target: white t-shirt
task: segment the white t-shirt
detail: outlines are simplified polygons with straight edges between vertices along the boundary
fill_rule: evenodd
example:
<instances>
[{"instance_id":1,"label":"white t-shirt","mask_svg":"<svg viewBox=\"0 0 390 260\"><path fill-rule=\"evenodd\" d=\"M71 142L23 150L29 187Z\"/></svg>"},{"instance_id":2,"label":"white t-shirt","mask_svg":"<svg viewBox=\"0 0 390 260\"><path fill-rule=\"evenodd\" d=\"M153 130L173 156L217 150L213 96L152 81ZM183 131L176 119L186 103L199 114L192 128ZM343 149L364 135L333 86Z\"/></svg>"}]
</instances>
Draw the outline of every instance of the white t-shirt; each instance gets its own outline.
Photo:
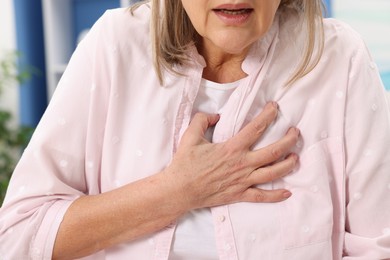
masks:
<instances>
[{"instance_id":1,"label":"white t-shirt","mask_svg":"<svg viewBox=\"0 0 390 260\"><path fill-rule=\"evenodd\" d=\"M214 233L214 227L211 212L209 208L204 208L195 210L189 212L180 219L176 228L170 253L169 260L217 260L219 259L217 251ZM213 113L218 114L223 107L236 87L239 85L239 81L231 83L221 84L202 79L201 86L193 107L193 115L197 112ZM213 128L209 128L206 134L206 139L211 140L213 132Z\"/></svg>"}]
</instances>

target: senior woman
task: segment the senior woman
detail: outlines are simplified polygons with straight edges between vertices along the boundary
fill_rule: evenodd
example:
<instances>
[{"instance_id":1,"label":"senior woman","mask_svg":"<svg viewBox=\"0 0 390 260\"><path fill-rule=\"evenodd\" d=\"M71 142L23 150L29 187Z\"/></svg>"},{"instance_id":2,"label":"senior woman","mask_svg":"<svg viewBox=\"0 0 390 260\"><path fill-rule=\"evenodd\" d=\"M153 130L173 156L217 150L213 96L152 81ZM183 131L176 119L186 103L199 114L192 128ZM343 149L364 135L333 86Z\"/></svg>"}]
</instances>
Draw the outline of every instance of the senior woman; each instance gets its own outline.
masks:
<instances>
[{"instance_id":1,"label":"senior woman","mask_svg":"<svg viewBox=\"0 0 390 260\"><path fill-rule=\"evenodd\" d=\"M0 216L0 251L3 259L178 259L270 259L274 260L289 259L390 259L390 131L389 112L377 70L359 36L346 25L331 19L323 20L320 0L153 0L141 3L129 10L122 9L107 11L78 47L41 122L14 173Z\"/></svg>"}]
</instances>

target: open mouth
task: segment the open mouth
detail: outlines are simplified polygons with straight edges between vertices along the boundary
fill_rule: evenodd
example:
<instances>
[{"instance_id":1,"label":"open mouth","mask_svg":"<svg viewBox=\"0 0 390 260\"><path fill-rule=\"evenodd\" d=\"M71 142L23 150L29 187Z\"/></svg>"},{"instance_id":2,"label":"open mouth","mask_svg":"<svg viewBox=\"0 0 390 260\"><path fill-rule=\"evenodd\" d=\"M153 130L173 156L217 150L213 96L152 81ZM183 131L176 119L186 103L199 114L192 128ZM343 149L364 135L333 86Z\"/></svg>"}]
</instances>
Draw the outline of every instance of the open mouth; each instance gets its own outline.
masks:
<instances>
[{"instance_id":1,"label":"open mouth","mask_svg":"<svg viewBox=\"0 0 390 260\"><path fill-rule=\"evenodd\" d=\"M221 13L229 15L240 15L252 13L253 9L249 9L245 8L246 9L214 9L213 8L214 12Z\"/></svg>"},{"instance_id":2,"label":"open mouth","mask_svg":"<svg viewBox=\"0 0 390 260\"><path fill-rule=\"evenodd\" d=\"M252 16L252 12L255 11L251 8L246 8L240 7L232 8L220 7L222 8L217 8L213 9L213 11L225 25L230 26L241 26L247 23L247 22L250 18Z\"/></svg>"}]
</instances>

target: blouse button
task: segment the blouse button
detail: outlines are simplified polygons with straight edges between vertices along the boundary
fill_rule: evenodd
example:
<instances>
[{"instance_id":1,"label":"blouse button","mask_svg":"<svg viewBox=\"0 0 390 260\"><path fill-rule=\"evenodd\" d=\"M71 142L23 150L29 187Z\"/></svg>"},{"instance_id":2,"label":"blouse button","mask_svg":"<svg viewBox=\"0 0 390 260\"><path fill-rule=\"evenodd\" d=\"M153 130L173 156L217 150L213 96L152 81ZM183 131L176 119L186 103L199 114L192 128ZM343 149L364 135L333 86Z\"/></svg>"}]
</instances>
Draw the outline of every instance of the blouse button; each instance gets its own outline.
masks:
<instances>
[{"instance_id":1,"label":"blouse button","mask_svg":"<svg viewBox=\"0 0 390 260\"><path fill-rule=\"evenodd\" d=\"M60 163L60 167L62 168L66 168L68 166L68 162L65 160L61 160Z\"/></svg>"},{"instance_id":2,"label":"blouse button","mask_svg":"<svg viewBox=\"0 0 390 260\"><path fill-rule=\"evenodd\" d=\"M354 199L356 200L360 200L362 198L362 194L360 192L356 192L353 196Z\"/></svg>"},{"instance_id":3,"label":"blouse button","mask_svg":"<svg viewBox=\"0 0 390 260\"><path fill-rule=\"evenodd\" d=\"M227 251L231 250L231 245L227 243L224 245L224 250Z\"/></svg>"},{"instance_id":4,"label":"blouse button","mask_svg":"<svg viewBox=\"0 0 390 260\"><path fill-rule=\"evenodd\" d=\"M329 60L329 56L325 55L324 54L321 58L321 62L327 62Z\"/></svg>"},{"instance_id":5,"label":"blouse button","mask_svg":"<svg viewBox=\"0 0 390 260\"><path fill-rule=\"evenodd\" d=\"M322 131L321 134L321 138L324 139L328 137L328 133L326 131Z\"/></svg>"},{"instance_id":6,"label":"blouse button","mask_svg":"<svg viewBox=\"0 0 390 260\"><path fill-rule=\"evenodd\" d=\"M377 104L374 103L371 107L372 111L376 112L378 108Z\"/></svg>"},{"instance_id":7,"label":"blouse button","mask_svg":"<svg viewBox=\"0 0 390 260\"><path fill-rule=\"evenodd\" d=\"M174 79L170 77L166 77L165 80L165 84L166 86L170 86L174 81Z\"/></svg>"},{"instance_id":8,"label":"blouse button","mask_svg":"<svg viewBox=\"0 0 390 260\"><path fill-rule=\"evenodd\" d=\"M309 233L310 231L310 227L306 225L304 225L304 227L303 225L301 229L303 233Z\"/></svg>"},{"instance_id":9,"label":"blouse button","mask_svg":"<svg viewBox=\"0 0 390 260\"><path fill-rule=\"evenodd\" d=\"M340 99L343 98L344 94L342 91L337 91L336 93L336 97Z\"/></svg>"},{"instance_id":10,"label":"blouse button","mask_svg":"<svg viewBox=\"0 0 390 260\"><path fill-rule=\"evenodd\" d=\"M374 70L375 68L376 70L376 64L374 62L370 62L369 67L370 65L370 68Z\"/></svg>"},{"instance_id":11,"label":"blouse button","mask_svg":"<svg viewBox=\"0 0 390 260\"><path fill-rule=\"evenodd\" d=\"M225 221L225 219L226 219L224 215L220 215L218 218L219 222L221 222L221 223Z\"/></svg>"},{"instance_id":12,"label":"blouse button","mask_svg":"<svg viewBox=\"0 0 390 260\"><path fill-rule=\"evenodd\" d=\"M94 163L92 161L88 161L87 164L87 168L91 169L92 168L94 167Z\"/></svg>"},{"instance_id":13,"label":"blouse button","mask_svg":"<svg viewBox=\"0 0 390 260\"><path fill-rule=\"evenodd\" d=\"M136 152L136 156L140 157L143 156L143 152L141 150L137 150Z\"/></svg>"}]
</instances>

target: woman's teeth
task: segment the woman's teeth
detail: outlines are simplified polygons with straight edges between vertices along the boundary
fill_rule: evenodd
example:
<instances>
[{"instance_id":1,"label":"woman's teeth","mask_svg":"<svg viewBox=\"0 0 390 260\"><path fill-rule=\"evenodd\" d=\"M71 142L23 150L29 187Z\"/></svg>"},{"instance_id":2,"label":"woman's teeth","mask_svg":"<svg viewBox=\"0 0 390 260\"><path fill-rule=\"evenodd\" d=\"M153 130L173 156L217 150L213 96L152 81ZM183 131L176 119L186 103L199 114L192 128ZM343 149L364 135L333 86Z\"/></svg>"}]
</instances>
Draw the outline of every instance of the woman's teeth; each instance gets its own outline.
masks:
<instances>
[{"instance_id":1,"label":"woman's teeth","mask_svg":"<svg viewBox=\"0 0 390 260\"><path fill-rule=\"evenodd\" d=\"M239 9L235 10L223 9L217 9L216 11L231 15L238 15L250 12L250 9Z\"/></svg>"}]
</instances>

